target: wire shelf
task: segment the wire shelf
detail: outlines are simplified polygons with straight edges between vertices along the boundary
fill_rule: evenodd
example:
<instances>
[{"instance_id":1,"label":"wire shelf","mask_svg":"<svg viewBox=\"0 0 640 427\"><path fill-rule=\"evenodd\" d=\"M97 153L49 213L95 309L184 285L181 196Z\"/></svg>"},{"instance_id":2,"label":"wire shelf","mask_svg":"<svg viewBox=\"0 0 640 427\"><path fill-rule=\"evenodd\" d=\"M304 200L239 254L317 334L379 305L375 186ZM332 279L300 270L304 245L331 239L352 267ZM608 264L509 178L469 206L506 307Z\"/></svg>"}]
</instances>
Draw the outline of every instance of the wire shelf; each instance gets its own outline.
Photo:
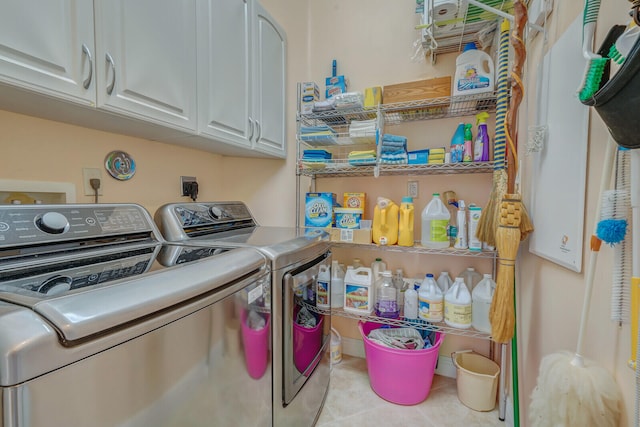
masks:
<instances>
[{"instance_id":1,"label":"wire shelf","mask_svg":"<svg viewBox=\"0 0 640 427\"><path fill-rule=\"evenodd\" d=\"M298 174L303 176L314 177L359 177L368 176L427 175L460 174L493 173L494 167L494 161L484 162L458 163L440 164L391 164L365 165L356 166L349 164L347 159L333 159L328 163L314 162L305 162L301 160L298 163ZM378 170L376 174L376 167Z\"/></svg>"},{"instance_id":2,"label":"wire shelf","mask_svg":"<svg viewBox=\"0 0 640 427\"><path fill-rule=\"evenodd\" d=\"M374 315L369 315L345 311L344 309L340 308L323 309L305 302L301 304L310 311L324 315L328 315L370 322L380 323L397 327L410 327L422 330L441 332L446 334L491 340L490 334L478 331L472 328L466 329L453 328L447 325L443 322L432 323L419 319L414 320L402 318L398 319L390 319L378 317Z\"/></svg>"},{"instance_id":3,"label":"wire shelf","mask_svg":"<svg viewBox=\"0 0 640 427\"><path fill-rule=\"evenodd\" d=\"M446 248L442 249L433 249L424 247L418 244L411 246L404 246L392 245L382 246L371 243L366 244L347 242L341 242L331 241L332 246L343 248L354 248L372 250L378 251L383 250L386 252L395 252L410 253L427 254L469 257L495 259L498 253L494 250L488 250L476 251L465 249Z\"/></svg>"}]
</instances>

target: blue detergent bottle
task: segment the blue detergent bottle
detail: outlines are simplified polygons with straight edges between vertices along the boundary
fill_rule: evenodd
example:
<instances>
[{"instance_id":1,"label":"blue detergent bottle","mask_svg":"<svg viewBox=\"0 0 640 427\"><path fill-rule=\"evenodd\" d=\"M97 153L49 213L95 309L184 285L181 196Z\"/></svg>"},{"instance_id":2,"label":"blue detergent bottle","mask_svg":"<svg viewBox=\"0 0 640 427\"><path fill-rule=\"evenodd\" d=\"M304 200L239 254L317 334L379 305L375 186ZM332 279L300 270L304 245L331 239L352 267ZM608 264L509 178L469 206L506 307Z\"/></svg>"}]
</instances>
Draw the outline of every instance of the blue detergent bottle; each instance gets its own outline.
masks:
<instances>
[{"instance_id":1,"label":"blue detergent bottle","mask_svg":"<svg viewBox=\"0 0 640 427\"><path fill-rule=\"evenodd\" d=\"M459 123L453 136L451 140L450 149L450 163L459 163L463 161L464 145L464 123Z\"/></svg>"}]
</instances>

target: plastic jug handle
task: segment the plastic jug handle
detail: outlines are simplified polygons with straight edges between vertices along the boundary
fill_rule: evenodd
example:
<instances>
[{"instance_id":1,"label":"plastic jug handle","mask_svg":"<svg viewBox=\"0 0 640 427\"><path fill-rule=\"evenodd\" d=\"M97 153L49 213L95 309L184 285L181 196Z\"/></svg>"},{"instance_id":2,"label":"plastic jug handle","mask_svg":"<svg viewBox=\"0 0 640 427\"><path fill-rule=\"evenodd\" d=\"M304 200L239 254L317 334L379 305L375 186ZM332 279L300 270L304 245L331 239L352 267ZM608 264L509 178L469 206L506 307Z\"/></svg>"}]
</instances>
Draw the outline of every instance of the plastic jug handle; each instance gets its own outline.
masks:
<instances>
[{"instance_id":1,"label":"plastic jug handle","mask_svg":"<svg viewBox=\"0 0 640 427\"><path fill-rule=\"evenodd\" d=\"M385 226L386 224L386 208L380 210L381 216L381 226Z\"/></svg>"}]
</instances>

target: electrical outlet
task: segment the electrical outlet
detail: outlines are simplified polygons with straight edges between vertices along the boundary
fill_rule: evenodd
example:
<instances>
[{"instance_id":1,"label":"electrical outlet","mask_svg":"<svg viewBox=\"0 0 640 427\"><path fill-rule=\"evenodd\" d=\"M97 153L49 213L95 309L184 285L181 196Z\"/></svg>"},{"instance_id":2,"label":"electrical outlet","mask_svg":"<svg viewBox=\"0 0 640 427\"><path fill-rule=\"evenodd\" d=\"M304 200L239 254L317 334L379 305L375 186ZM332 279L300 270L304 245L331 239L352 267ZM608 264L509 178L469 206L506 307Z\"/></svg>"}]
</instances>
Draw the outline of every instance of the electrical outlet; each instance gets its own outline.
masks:
<instances>
[{"instance_id":1,"label":"electrical outlet","mask_svg":"<svg viewBox=\"0 0 640 427\"><path fill-rule=\"evenodd\" d=\"M100 179L101 184L98 190L98 195L103 195L103 183L102 179L101 170L97 168L83 168L83 180L84 196L91 196L95 195L95 190L91 186L90 179Z\"/></svg>"},{"instance_id":2,"label":"electrical outlet","mask_svg":"<svg viewBox=\"0 0 640 427\"><path fill-rule=\"evenodd\" d=\"M189 191L188 186L187 184L197 182L196 177L190 176L182 176L180 177L181 189L181 195L184 196L189 196L191 195Z\"/></svg>"},{"instance_id":3,"label":"electrical outlet","mask_svg":"<svg viewBox=\"0 0 640 427\"><path fill-rule=\"evenodd\" d=\"M418 197L418 181L408 181L407 192L408 196L414 198L412 199L417 199Z\"/></svg>"}]
</instances>

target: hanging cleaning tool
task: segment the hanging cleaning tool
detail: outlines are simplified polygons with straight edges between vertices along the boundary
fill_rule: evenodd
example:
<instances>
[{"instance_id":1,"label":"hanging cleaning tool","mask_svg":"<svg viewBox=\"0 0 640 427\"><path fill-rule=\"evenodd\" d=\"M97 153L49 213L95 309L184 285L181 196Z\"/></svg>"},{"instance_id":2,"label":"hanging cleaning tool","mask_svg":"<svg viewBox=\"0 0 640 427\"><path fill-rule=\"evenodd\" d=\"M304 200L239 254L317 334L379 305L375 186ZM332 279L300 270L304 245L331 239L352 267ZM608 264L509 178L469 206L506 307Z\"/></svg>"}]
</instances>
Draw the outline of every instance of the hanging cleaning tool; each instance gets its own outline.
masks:
<instances>
[{"instance_id":1,"label":"hanging cleaning tool","mask_svg":"<svg viewBox=\"0 0 640 427\"><path fill-rule=\"evenodd\" d=\"M507 174L505 168L506 138L505 124L509 101L508 67L509 57L509 37L510 23L506 19L501 22L498 51L497 76L496 130L494 144L494 167L492 188L487 204L484 208L477 229L477 238L491 246L496 246L495 238L496 223L498 204L507 189Z\"/></svg>"},{"instance_id":2,"label":"hanging cleaning tool","mask_svg":"<svg viewBox=\"0 0 640 427\"><path fill-rule=\"evenodd\" d=\"M590 245L590 259L586 277L586 284L575 354L566 351L545 356L541 362L536 386L532 394L529 416L531 425L540 426L558 426L563 425L611 427L617 426L620 415L620 392L616 383L607 370L590 360L584 358L585 333L595 275L595 268L601 241L595 233L596 225L595 223ZM599 194L602 195L610 179L615 148L613 140L609 137L605 153L605 159L601 177ZM595 220L600 219L602 197L598 197Z\"/></svg>"},{"instance_id":3,"label":"hanging cleaning tool","mask_svg":"<svg viewBox=\"0 0 640 427\"><path fill-rule=\"evenodd\" d=\"M604 58L600 55L594 53L592 48L594 40L596 24L600 6L600 0L585 0L583 15L583 30L582 49L583 55L588 62L586 70L578 94L580 100L584 102L589 99L599 90L601 81L608 58Z\"/></svg>"},{"instance_id":4,"label":"hanging cleaning tool","mask_svg":"<svg viewBox=\"0 0 640 427\"><path fill-rule=\"evenodd\" d=\"M474 162L485 162L489 161L489 149L490 141L486 121L488 117L489 119L489 114L485 112L481 112L476 115L477 134L476 139L474 145Z\"/></svg>"},{"instance_id":5,"label":"hanging cleaning tool","mask_svg":"<svg viewBox=\"0 0 640 427\"><path fill-rule=\"evenodd\" d=\"M616 41L611 47L609 51L609 58L617 64L622 65L633 47L640 33L640 27L632 20L627 27L622 35L619 36Z\"/></svg>"},{"instance_id":6,"label":"hanging cleaning tool","mask_svg":"<svg viewBox=\"0 0 640 427\"><path fill-rule=\"evenodd\" d=\"M507 114L505 128L505 135L510 148L509 152L514 161L509 168L507 182L507 190L500 202L497 221L498 225L495 234L496 247L498 252L498 265L497 286L491 308L490 317L492 328L492 337L495 342L505 343L511 340L515 332L514 287L515 263L520 241L526 238L533 228L521 197L516 188L515 181L518 167L517 152L517 141L512 135L517 135L517 112L524 93L524 89L521 78L526 54L525 44L522 37L527 20L527 6L521 1L515 1L514 6L514 12L515 26L510 38L512 44L514 48L514 59L511 75L513 83L509 107Z\"/></svg>"}]
</instances>

